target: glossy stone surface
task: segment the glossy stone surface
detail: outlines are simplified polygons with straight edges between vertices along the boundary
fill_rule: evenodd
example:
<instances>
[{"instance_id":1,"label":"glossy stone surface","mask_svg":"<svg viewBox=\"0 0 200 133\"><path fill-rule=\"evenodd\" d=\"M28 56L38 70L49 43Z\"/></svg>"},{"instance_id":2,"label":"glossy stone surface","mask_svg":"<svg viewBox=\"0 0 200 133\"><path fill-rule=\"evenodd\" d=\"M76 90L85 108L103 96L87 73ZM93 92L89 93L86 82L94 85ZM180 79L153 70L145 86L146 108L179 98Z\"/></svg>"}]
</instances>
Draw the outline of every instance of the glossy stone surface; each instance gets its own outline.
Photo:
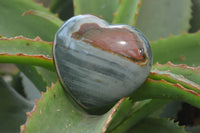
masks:
<instances>
[{"instance_id":1,"label":"glossy stone surface","mask_svg":"<svg viewBox=\"0 0 200 133\"><path fill-rule=\"evenodd\" d=\"M80 15L72 18L63 24L56 34L53 49L54 61L58 75L63 86L82 107L87 108L94 108L103 106L115 102L120 99L129 95L139 87L146 79L150 71L152 63L152 52L149 44L146 38L136 29L127 25L110 25L103 20L95 16L89 15Z\"/></svg>"}]
</instances>

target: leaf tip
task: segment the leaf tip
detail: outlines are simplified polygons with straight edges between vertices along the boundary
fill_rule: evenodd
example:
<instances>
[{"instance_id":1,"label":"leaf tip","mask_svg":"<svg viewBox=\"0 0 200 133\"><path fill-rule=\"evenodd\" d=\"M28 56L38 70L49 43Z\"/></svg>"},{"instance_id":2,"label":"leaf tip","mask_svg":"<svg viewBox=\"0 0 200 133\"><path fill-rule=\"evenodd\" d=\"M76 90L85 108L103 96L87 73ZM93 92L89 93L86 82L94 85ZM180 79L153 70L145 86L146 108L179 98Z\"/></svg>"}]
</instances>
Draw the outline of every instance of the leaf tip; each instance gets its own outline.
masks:
<instances>
[{"instance_id":1,"label":"leaf tip","mask_svg":"<svg viewBox=\"0 0 200 133\"><path fill-rule=\"evenodd\" d=\"M111 110L110 114L107 119L103 127L102 132L103 133L105 133L110 122L111 122L112 118L115 113L116 111L117 113L117 109L126 98L127 100L127 97L123 97L125 98L120 99L117 103Z\"/></svg>"},{"instance_id":2,"label":"leaf tip","mask_svg":"<svg viewBox=\"0 0 200 133\"><path fill-rule=\"evenodd\" d=\"M34 12L33 10L29 10L25 12L22 14L22 16L29 15Z\"/></svg>"}]
</instances>

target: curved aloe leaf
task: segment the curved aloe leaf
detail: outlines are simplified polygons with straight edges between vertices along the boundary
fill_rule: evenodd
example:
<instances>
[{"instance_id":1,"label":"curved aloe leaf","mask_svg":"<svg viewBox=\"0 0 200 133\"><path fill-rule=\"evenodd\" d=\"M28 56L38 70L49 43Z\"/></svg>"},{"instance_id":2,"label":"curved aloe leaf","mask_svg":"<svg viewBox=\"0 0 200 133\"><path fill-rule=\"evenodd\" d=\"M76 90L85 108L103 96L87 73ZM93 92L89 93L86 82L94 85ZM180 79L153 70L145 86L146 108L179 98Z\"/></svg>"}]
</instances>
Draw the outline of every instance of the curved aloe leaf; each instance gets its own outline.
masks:
<instances>
[{"instance_id":1,"label":"curved aloe leaf","mask_svg":"<svg viewBox=\"0 0 200 133\"><path fill-rule=\"evenodd\" d=\"M59 83L56 84L51 87L53 88L48 88L47 92L43 93L42 92L42 97L41 99L36 101L36 104L34 110L30 113L28 113L28 117L27 121L25 125L21 126L21 132L26 132L30 133L35 132L69 132L73 131L75 133L81 133L79 132L90 133L90 132L97 133L102 132L102 133L106 132L107 128L107 127L111 121L114 114L118 112L116 108L120 108L121 104L124 100L127 100L125 98L121 100L107 113L103 115L98 116L94 115L90 115L84 112L78 105L78 104L73 101L70 96L66 96L65 94L66 94L62 88ZM126 106L125 104L122 105ZM128 105L129 101L127 104Z\"/></svg>"},{"instance_id":2,"label":"curved aloe leaf","mask_svg":"<svg viewBox=\"0 0 200 133\"><path fill-rule=\"evenodd\" d=\"M113 22L114 24L119 23L125 24L132 25L134 26L136 22L136 21L139 11L142 0L122 0L121 2L120 0L120 5L118 9L114 15Z\"/></svg>"},{"instance_id":3,"label":"curved aloe leaf","mask_svg":"<svg viewBox=\"0 0 200 133\"><path fill-rule=\"evenodd\" d=\"M186 64L190 66L199 66L200 64L200 32L196 33L188 34L187 33L177 36L173 36L166 39L164 39L153 42L152 43L151 45L153 53L154 63L158 62L162 64L164 64L170 61L175 64Z\"/></svg>"},{"instance_id":4,"label":"curved aloe leaf","mask_svg":"<svg viewBox=\"0 0 200 133\"><path fill-rule=\"evenodd\" d=\"M200 22L199 24L200 20L200 12L199 14L200 10L200 0L191 0L193 4L192 9L192 18L190 22L191 23L191 27L190 32L197 32L200 28Z\"/></svg>"},{"instance_id":5,"label":"curved aloe leaf","mask_svg":"<svg viewBox=\"0 0 200 133\"><path fill-rule=\"evenodd\" d=\"M47 86L50 87L52 82L55 83L56 83L58 78L55 72L56 71L51 71L47 69L40 67L33 66L27 65L25 65L17 64L17 66L20 70L22 72L26 75L28 79L32 81L32 83L36 86L39 91L41 91L45 92Z\"/></svg>"},{"instance_id":6,"label":"curved aloe leaf","mask_svg":"<svg viewBox=\"0 0 200 133\"><path fill-rule=\"evenodd\" d=\"M156 133L154 132L159 133L187 133L184 129L183 125L182 127L177 124L179 123L175 123L171 120L160 118L152 118L150 117L145 119L139 123L134 127L133 127L131 131L128 132L131 133Z\"/></svg>"},{"instance_id":7,"label":"curved aloe leaf","mask_svg":"<svg viewBox=\"0 0 200 133\"><path fill-rule=\"evenodd\" d=\"M195 91L193 91L199 88L194 87L193 90L188 89L177 83L172 83L168 82L163 79L159 80L153 80L149 78L143 85L130 96L132 99L138 101L136 100L151 99L170 99L183 101L188 103L199 108L200 108L200 94L199 94Z\"/></svg>"},{"instance_id":8,"label":"curved aloe leaf","mask_svg":"<svg viewBox=\"0 0 200 133\"><path fill-rule=\"evenodd\" d=\"M168 82L175 84L178 84L190 90L192 90L200 94L200 85L195 83L196 82L191 81L187 79L181 75L174 74L167 71L152 70L150 76L149 74L149 78L150 78L154 80L159 80L163 79Z\"/></svg>"},{"instance_id":9,"label":"curved aloe leaf","mask_svg":"<svg viewBox=\"0 0 200 133\"><path fill-rule=\"evenodd\" d=\"M51 71L47 69L42 67L36 67L38 66L35 67L40 75L42 75L42 76L44 80L44 81L48 84L46 85L50 87L53 81L54 84L55 83L56 83L58 79L57 75L55 71Z\"/></svg>"},{"instance_id":10,"label":"curved aloe leaf","mask_svg":"<svg viewBox=\"0 0 200 133\"><path fill-rule=\"evenodd\" d=\"M22 15L24 16L25 15L34 15L42 18L47 20L53 24L58 27L60 27L64 22L61 20L55 15L44 12L37 10L30 10L26 12Z\"/></svg>"},{"instance_id":11,"label":"curved aloe leaf","mask_svg":"<svg viewBox=\"0 0 200 133\"><path fill-rule=\"evenodd\" d=\"M178 115L177 117L178 112L182 109L182 103L184 102L178 101L172 101L166 105L162 110L161 114L158 115L162 118L167 118L175 120L177 120Z\"/></svg>"},{"instance_id":12,"label":"curved aloe leaf","mask_svg":"<svg viewBox=\"0 0 200 133\"><path fill-rule=\"evenodd\" d=\"M158 63L155 64L152 69L157 69L161 71L168 71L175 74L181 75L190 80L200 85L200 67L190 67L184 64L180 64L176 65L170 62L169 62L166 64L162 65Z\"/></svg>"},{"instance_id":13,"label":"curved aloe leaf","mask_svg":"<svg viewBox=\"0 0 200 133\"><path fill-rule=\"evenodd\" d=\"M36 88L36 86L26 77L27 76L22 73L20 73L21 78L22 80L21 81L23 86L23 90L25 94L25 98L28 99L28 100L33 102L34 105L35 98L36 99L40 99L41 95L40 91Z\"/></svg>"},{"instance_id":14,"label":"curved aloe leaf","mask_svg":"<svg viewBox=\"0 0 200 133\"><path fill-rule=\"evenodd\" d=\"M5 37L0 38L0 53L14 54L18 54L20 53L28 55L41 55L45 57L46 58L52 58L52 43L48 42L42 40L38 37L34 39L29 39L22 36L17 36L19 37L9 38L3 38Z\"/></svg>"},{"instance_id":15,"label":"curved aloe leaf","mask_svg":"<svg viewBox=\"0 0 200 133\"><path fill-rule=\"evenodd\" d=\"M120 1L118 0L83 0L85 1L81 0L74 0L74 7L75 15L84 14L91 14L101 17L110 23L112 22L113 18L113 14L117 9L119 5Z\"/></svg>"},{"instance_id":16,"label":"curved aloe leaf","mask_svg":"<svg viewBox=\"0 0 200 133\"><path fill-rule=\"evenodd\" d=\"M3 38L5 37L0 38L0 62L3 63L12 63L21 64L36 65L44 67L51 70L55 70L54 69L52 58L52 43L47 42L43 41L39 38L38 37L34 39L28 39L21 36L17 37L11 38Z\"/></svg>"},{"instance_id":17,"label":"curved aloe leaf","mask_svg":"<svg viewBox=\"0 0 200 133\"><path fill-rule=\"evenodd\" d=\"M28 39L21 36L13 38L0 38L0 62L3 63L7 62L8 63L16 63L18 67L33 83L40 91L44 91L46 90L46 86L50 86L52 82L56 82L57 78L54 67L52 59L52 43L44 41L37 37L36 39ZM33 66L26 66L28 65L34 65L41 66L48 69L50 69L48 70L40 68L36 68ZM19 65L21 64L28 64L26 65ZM53 72L48 71L50 70L53 71Z\"/></svg>"},{"instance_id":18,"label":"curved aloe leaf","mask_svg":"<svg viewBox=\"0 0 200 133\"><path fill-rule=\"evenodd\" d=\"M131 111L128 111L126 116L123 117L124 118L124 120L114 128L110 131L108 129L109 133L123 133L127 132L134 126L143 119L154 112L162 107L167 103L169 102L168 100L164 100L156 99L152 100L150 99L148 100L140 101L133 104ZM116 115L119 117L122 117L121 115L121 114ZM113 121L116 121L115 117L114 119L113 117Z\"/></svg>"},{"instance_id":19,"label":"curved aloe leaf","mask_svg":"<svg viewBox=\"0 0 200 133\"><path fill-rule=\"evenodd\" d=\"M27 78L31 81L40 92L45 92L47 86L50 87L52 82L55 83L57 82L58 78L55 72L41 67L32 66L28 65L23 65L17 64L17 66L23 74L25 74ZM24 82L24 85L26 85L26 82Z\"/></svg>"},{"instance_id":20,"label":"curved aloe leaf","mask_svg":"<svg viewBox=\"0 0 200 133\"><path fill-rule=\"evenodd\" d=\"M26 37L33 38L37 37L35 36L39 36L43 39L48 41L52 41L54 38L54 36L58 28L58 27L47 20L30 15L22 16L23 13L31 9L33 10L37 10L48 13L49 14L53 14L43 7L43 6L36 3L31 0L11 0L7 1L3 0L0 0L0 10L1 14L0 23L0 34L4 36L10 37L22 35Z\"/></svg>"},{"instance_id":21,"label":"curved aloe leaf","mask_svg":"<svg viewBox=\"0 0 200 133\"><path fill-rule=\"evenodd\" d=\"M51 1L50 6L50 11L51 11L58 14L61 19L64 20L65 20L73 16L74 12L73 7L73 0L51 0L50 3Z\"/></svg>"},{"instance_id":22,"label":"curved aloe leaf","mask_svg":"<svg viewBox=\"0 0 200 133\"><path fill-rule=\"evenodd\" d=\"M199 133L200 131L200 126L190 127L189 126L184 129L188 132L195 133Z\"/></svg>"},{"instance_id":23,"label":"curved aloe leaf","mask_svg":"<svg viewBox=\"0 0 200 133\"><path fill-rule=\"evenodd\" d=\"M167 0L144 0L142 3L139 15L137 20L136 27L146 35L149 40L156 40L160 38L165 38L172 34L175 35L181 34L183 31L187 31L190 27L189 23L191 16L191 8L192 4L190 0L175 0L171 1Z\"/></svg>"},{"instance_id":24,"label":"curved aloe leaf","mask_svg":"<svg viewBox=\"0 0 200 133\"><path fill-rule=\"evenodd\" d=\"M53 64L52 59L47 59L42 56L30 56L22 54L11 55L5 54L1 54L0 57L0 62L3 63L11 63L22 64L35 65L47 68L48 69L54 71L54 67Z\"/></svg>"},{"instance_id":25,"label":"curved aloe leaf","mask_svg":"<svg viewBox=\"0 0 200 133\"><path fill-rule=\"evenodd\" d=\"M36 87L37 88L39 88L37 89L44 92L46 91L47 83L43 77L37 70L34 66L24 65L20 65L18 64L17 66L20 70L22 72L28 77L26 78L29 78Z\"/></svg>"},{"instance_id":26,"label":"curved aloe leaf","mask_svg":"<svg viewBox=\"0 0 200 133\"><path fill-rule=\"evenodd\" d=\"M10 132L19 132L20 130L20 125L24 123L26 119L26 115L25 114L26 112L31 110L33 106L33 104L25 99L20 95L10 86L5 82L3 80L1 76L0 79L0 92L1 90L0 97L0 126L1 132L9 133Z\"/></svg>"}]
</instances>

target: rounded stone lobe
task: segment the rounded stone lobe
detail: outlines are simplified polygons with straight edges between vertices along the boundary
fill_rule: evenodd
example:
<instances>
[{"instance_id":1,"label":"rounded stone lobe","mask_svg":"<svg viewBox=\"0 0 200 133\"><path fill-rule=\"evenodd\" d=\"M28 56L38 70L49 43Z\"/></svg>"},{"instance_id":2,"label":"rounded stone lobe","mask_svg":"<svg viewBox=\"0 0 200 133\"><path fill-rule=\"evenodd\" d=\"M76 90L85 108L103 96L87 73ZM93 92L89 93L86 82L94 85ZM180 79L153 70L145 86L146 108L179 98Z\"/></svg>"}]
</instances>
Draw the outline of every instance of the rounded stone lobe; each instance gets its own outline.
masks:
<instances>
[{"instance_id":1,"label":"rounded stone lobe","mask_svg":"<svg viewBox=\"0 0 200 133\"><path fill-rule=\"evenodd\" d=\"M72 38L88 43L95 47L100 48L103 50L112 52L129 58L136 62L143 62L146 60L146 56L144 52L143 42L140 39L136 32L134 32L124 27L120 28L113 27L111 28L107 28L101 27L97 24L93 23L87 23L81 25L79 30L71 35Z\"/></svg>"},{"instance_id":2,"label":"rounded stone lobe","mask_svg":"<svg viewBox=\"0 0 200 133\"><path fill-rule=\"evenodd\" d=\"M111 25L105 21L93 15L79 15L70 19L62 25L56 34L53 49L53 56L54 62L58 76L63 87L73 98L79 105L86 109L92 109L106 106L115 102L124 97L127 97L143 84L149 74L152 63L152 53L150 45L148 41L142 33L134 27L127 25Z\"/></svg>"}]
</instances>

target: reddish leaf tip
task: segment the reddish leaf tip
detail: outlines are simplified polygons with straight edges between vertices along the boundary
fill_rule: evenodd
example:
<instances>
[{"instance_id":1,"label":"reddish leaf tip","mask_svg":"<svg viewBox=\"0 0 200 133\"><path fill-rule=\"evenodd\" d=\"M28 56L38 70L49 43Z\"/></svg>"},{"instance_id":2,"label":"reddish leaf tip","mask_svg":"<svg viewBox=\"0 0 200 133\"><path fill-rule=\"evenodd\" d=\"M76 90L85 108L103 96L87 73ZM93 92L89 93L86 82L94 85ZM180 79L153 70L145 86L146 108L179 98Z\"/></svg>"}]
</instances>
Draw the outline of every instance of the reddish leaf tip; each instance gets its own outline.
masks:
<instances>
[{"instance_id":1,"label":"reddish leaf tip","mask_svg":"<svg viewBox=\"0 0 200 133\"><path fill-rule=\"evenodd\" d=\"M29 15L34 12L37 12L33 10L30 10L25 12L22 14L22 16Z\"/></svg>"},{"instance_id":2,"label":"reddish leaf tip","mask_svg":"<svg viewBox=\"0 0 200 133\"><path fill-rule=\"evenodd\" d=\"M125 96L124 98L123 98L119 101L118 102L112 109L109 116L108 117L105 124L104 125L102 131L102 133L105 133L110 122L111 122L112 118L115 113L116 111L117 113L117 109L120 105L126 98Z\"/></svg>"}]
</instances>

